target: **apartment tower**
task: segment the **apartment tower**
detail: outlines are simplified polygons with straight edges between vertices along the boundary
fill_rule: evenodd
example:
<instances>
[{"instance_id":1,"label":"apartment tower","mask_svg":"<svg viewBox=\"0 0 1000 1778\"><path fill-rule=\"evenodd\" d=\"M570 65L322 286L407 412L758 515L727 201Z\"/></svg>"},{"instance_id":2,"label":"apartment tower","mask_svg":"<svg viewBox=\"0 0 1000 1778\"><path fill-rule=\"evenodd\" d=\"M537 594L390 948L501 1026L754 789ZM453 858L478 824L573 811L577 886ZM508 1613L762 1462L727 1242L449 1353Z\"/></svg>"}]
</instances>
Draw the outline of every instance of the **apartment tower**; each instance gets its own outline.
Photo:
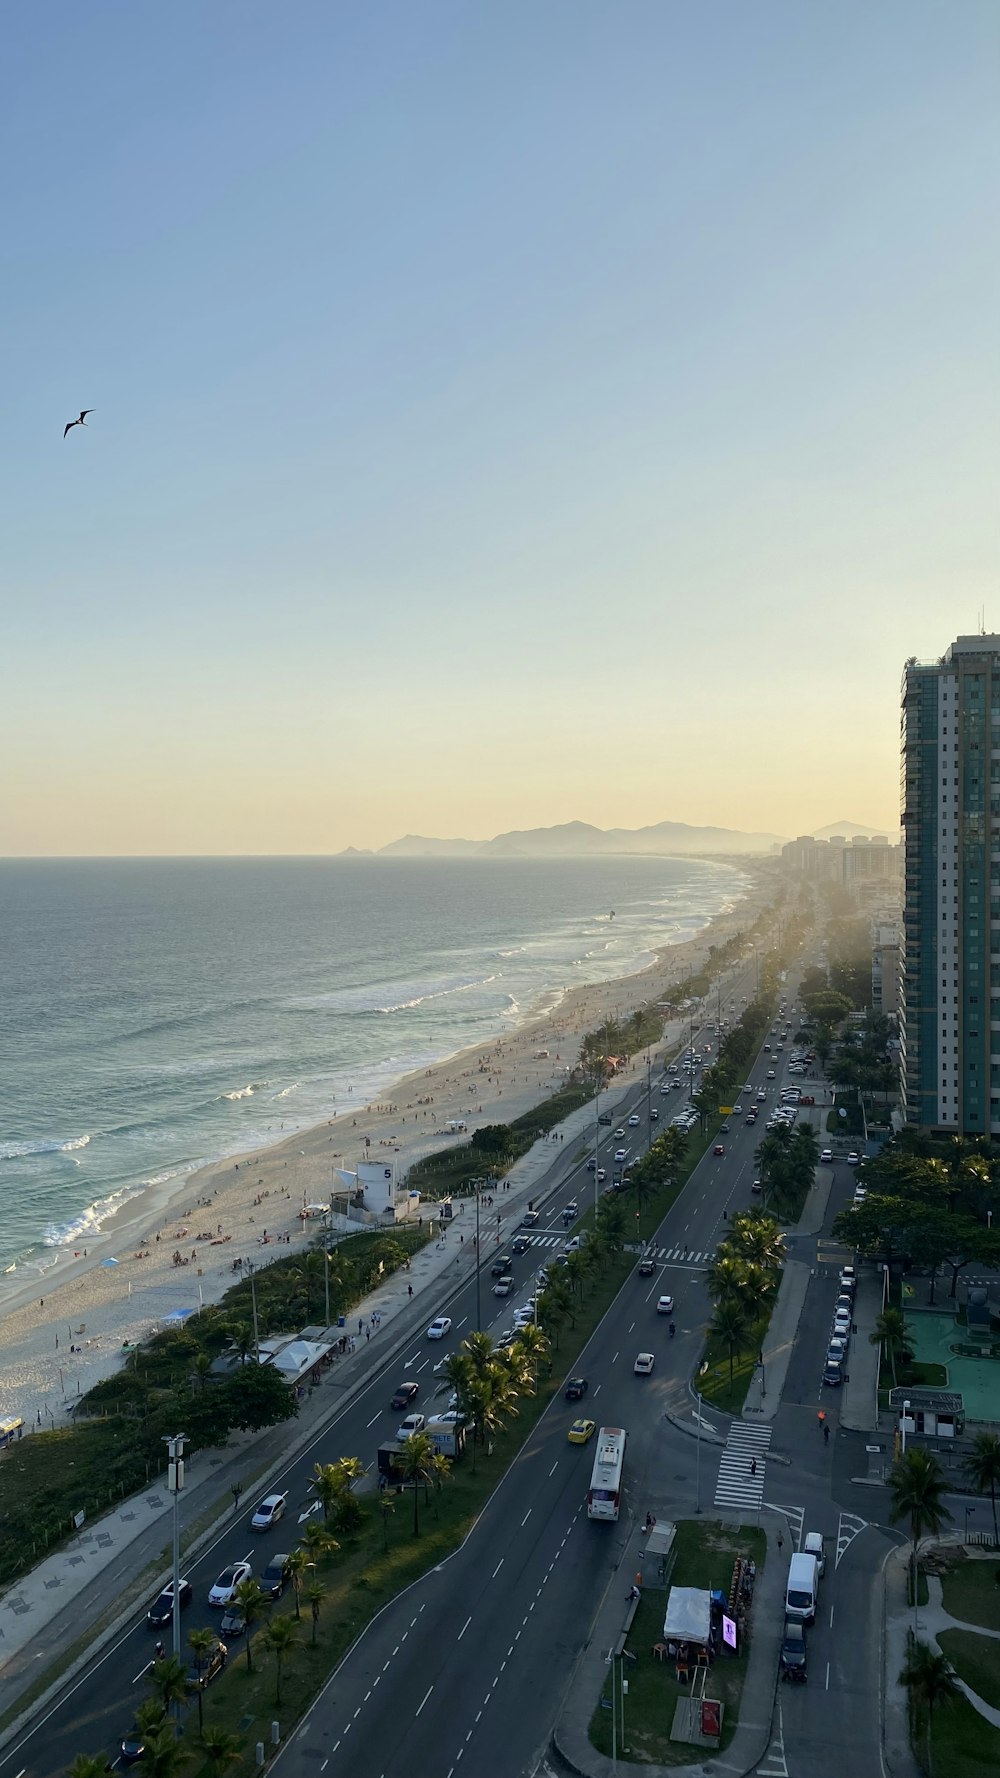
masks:
<instances>
[{"instance_id":1,"label":"apartment tower","mask_svg":"<svg viewBox=\"0 0 1000 1778\"><path fill-rule=\"evenodd\" d=\"M901 790L905 877L900 1024L906 1117L909 1126L969 1135L1000 1134L1000 634L959 637L938 662L907 661L902 681Z\"/></svg>"}]
</instances>

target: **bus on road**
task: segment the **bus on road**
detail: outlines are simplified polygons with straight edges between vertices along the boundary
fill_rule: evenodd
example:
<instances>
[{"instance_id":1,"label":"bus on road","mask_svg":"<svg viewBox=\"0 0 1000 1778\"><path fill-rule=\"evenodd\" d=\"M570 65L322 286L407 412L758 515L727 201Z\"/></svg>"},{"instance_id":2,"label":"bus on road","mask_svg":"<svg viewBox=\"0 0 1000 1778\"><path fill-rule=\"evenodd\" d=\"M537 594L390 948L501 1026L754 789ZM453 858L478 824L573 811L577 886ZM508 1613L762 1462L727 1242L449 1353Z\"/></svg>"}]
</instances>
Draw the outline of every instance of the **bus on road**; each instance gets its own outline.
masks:
<instances>
[{"instance_id":1,"label":"bus on road","mask_svg":"<svg viewBox=\"0 0 1000 1778\"><path fill-rule=\"evenodd\" d=\"M627 1438L624 1428L602 1427L598 1431L596 1452L588 1500L588 1517L595 1520L618 1521L621 1504L624 1460Z\"/></svg>"}]
</instances>

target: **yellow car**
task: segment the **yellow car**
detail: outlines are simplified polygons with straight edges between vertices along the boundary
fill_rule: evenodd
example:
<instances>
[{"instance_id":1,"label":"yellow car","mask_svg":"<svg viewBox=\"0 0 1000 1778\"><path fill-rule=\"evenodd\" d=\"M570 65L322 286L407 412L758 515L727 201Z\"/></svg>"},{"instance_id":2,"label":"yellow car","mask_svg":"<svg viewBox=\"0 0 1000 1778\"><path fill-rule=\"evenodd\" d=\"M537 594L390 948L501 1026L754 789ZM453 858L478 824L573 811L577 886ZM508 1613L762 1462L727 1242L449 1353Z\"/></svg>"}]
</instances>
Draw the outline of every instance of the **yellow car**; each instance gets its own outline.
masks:
<instances>
[{"instance_id":1,"label":"yellow car","mask_svg":"<svg viewBox=\"0 0 1000 1778\"><path fill-rule=\"evenodd\" d=\"M596 1430L596 1422L590 1419L581 1418L573 1422L568 1433L568 1439L570 1443L582 1445L588 1442Z\"/></svg>"}]
</instances>

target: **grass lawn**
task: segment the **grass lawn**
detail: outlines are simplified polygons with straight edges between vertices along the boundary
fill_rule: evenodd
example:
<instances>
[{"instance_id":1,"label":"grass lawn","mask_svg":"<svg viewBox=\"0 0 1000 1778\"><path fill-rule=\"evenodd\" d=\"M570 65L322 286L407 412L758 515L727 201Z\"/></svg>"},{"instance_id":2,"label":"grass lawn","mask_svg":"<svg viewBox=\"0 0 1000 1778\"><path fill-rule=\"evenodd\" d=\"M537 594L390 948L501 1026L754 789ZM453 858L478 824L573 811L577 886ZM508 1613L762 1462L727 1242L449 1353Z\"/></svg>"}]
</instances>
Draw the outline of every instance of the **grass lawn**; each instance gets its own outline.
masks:
<instances>
[{"instance_id":1,"label":"grass lawn","mask_svg":"<svg viewBox=\"0 0 1000 1778\"><path fill-rule=\"evenodd\" d=\"M712 1340L706 1345L704 1361L708 1368L696 1378L696 1385L702 1397L724 1412L737 1416L742 1412L746 1395L769 1324L770 1316L769 1310L756 1325L748 1341L748 1350L734 1358L731 1384L728 1350Z\"/></svg>"},{"instance_id":2,"label":"grass lawn","mask_svg":"<svg viewBox=\"0 0 1000 1778\"><path fill-rule=\"evenodd\" d=\"M1000 1632L1000 1588L996 1584L995 1577L1000 1570L1000 1566L994 1560L965 1560L947 1569L942 1575L943 1600L946 1611L961 1621ZM1000 1647L993 1643L994 1659L1000 1668Z\"/></svg>"},{"instance_id":3,"label":"grass lawn","mask_svg":"<svg viewBox=\"0 0 1000 1778\"><path fill-rule=\"evenodd\" d=\"M1000 1658L995 1640L964 1630L947 1630L938 1634L939 1645L961 1678L988 1704L1000 1710Z\"/></svg>"},{"instance_id":4,"label":"grass lawn","mask_svg":"<svg viewBox=\"0 0 1000 1778\"><path fill-rule=\"evenodd\" d=\"M341 1550L317 1564L316 1576L326 1589L313 1647L310 1609L303 1602L298 1646L284 1659L280 1713L275 1701L276 1677L274 1658L259 1647L260 1629L254 1634L254 1669L248 1674L244 1645L234 1644L228 1669L205 1691L205 1723L239 1736L247 1766L256 1740L269 1742L271 1721L278 1714L286 1737L338 1662L378 1610L457 1547L469 1533L492 1492L553 1397L576 1366L579 1353L635 1264L633 1256L622 1254L576 1311L576 1328L562 1328L559 1349L553 1352L552 1373L542 1379L536 1396L523 1398L517 1419L493 1438L492 1453L477 1448L474 1474L471 1446L441 1490L419 1498L419 1535L413 1536L413 1492L394 1496L385 1549L379 1506L370 1496L364 1503L364 1520L358 1534L341 1539ZM590 1459L585 1448L581 1453L580 1486L582 1497L589 1483ZM294 1615L294 1599L289 1593L271 1615ZM190 1708L185 1734L194 1742L198 1731L195 1707ZM201 1767L193 1762L185 1778L197 1778Z\"/></svg>"},{"instance_id":5,"label":"grass lawn","mask_svg":"<svg viewBox=\"0 0 1000 1778\"><path fill-rule=\"evenodd\" d=\"M984 1778L985 1773L1000 1771L1000 1732L991 1726L965 1698L937 1706L933 1714L931 1740L933 1778ZM926 1716L917 1711L912 1732L912 1746L921 1766L926 1772Z\"/></svg>"},{"instance_id":6,"label":"grass lawn","mask_svg":"<svg viewBox=\"0 0 1000 1778\"><path fill-rule=\"evenodd\" d=\"M689 1743L671 1743L670 1732L678 1700L689 1691L676 1680L673 1665L655 1661L649 1651L661 1638L669 1589L647 1589L640 1601L628 1640L629 1651L637 1655L636 1665L625 1668L629 1689L625 1705L625 1742L630 1760L647 1764L686 1765L701 1757ZM761 1571L766 1554L766 1541L762 1530L737 1531L718 1522L685 1522L678 1524L670 1581L674 1585L716 1588L727 1593L736 1555L751 1555ZM706 1696L722 1701L724 1708L720 1750L727 1748L735 1732L750 1643L749 1637L737 1657L726 1651L713 1664L706 1688ZM612 1711L600 1702L590 1724L590 1742L601 1754L612 1755ZM609 1669L601 1697L610 1704L614 1681Z\"/></svg>"}]
</instances>

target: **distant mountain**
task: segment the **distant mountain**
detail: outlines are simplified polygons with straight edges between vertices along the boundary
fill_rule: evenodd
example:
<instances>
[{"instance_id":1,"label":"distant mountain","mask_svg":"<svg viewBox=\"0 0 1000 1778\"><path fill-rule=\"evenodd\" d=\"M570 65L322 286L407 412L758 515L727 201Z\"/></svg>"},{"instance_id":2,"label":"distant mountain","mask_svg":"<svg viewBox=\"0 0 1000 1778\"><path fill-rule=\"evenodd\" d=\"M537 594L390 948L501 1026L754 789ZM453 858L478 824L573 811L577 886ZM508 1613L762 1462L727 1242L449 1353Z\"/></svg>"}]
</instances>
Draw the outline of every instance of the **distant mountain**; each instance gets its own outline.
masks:
<instances>
[{"instance_id":1,"label":"distant mountain","mask_svg":"<svg viewBox=\"0 0 1000 1778\"><path fill-rule=\"evenodd\" d=\"M622 829L602 830L584 822L572 822L548 828L513 831L486 841L444 840L410 834L383 847L376 855L390 857L474 857L506 856L523 857L604 855L615 854L682 855L768 853L782 838L770 833L749 833L718 827L696 827L682 823L666 821L635 830Z\"/></svg>"},{"instance_id":2,"label":"distant mountain","mask_svg":"<svg viewBox=\"0 0 1000 1778\"><path fill-rule=\"evenodd\" d=\"M858 835L869 837L876 835L884 835L893 841L898 834L899 820L898 815L893 822L888 824L862 824L852 821L835 822L822 828L812 830L812 837L818 840L826 840L834 836L852 838Z\"/></svg>"}]
</instances>

